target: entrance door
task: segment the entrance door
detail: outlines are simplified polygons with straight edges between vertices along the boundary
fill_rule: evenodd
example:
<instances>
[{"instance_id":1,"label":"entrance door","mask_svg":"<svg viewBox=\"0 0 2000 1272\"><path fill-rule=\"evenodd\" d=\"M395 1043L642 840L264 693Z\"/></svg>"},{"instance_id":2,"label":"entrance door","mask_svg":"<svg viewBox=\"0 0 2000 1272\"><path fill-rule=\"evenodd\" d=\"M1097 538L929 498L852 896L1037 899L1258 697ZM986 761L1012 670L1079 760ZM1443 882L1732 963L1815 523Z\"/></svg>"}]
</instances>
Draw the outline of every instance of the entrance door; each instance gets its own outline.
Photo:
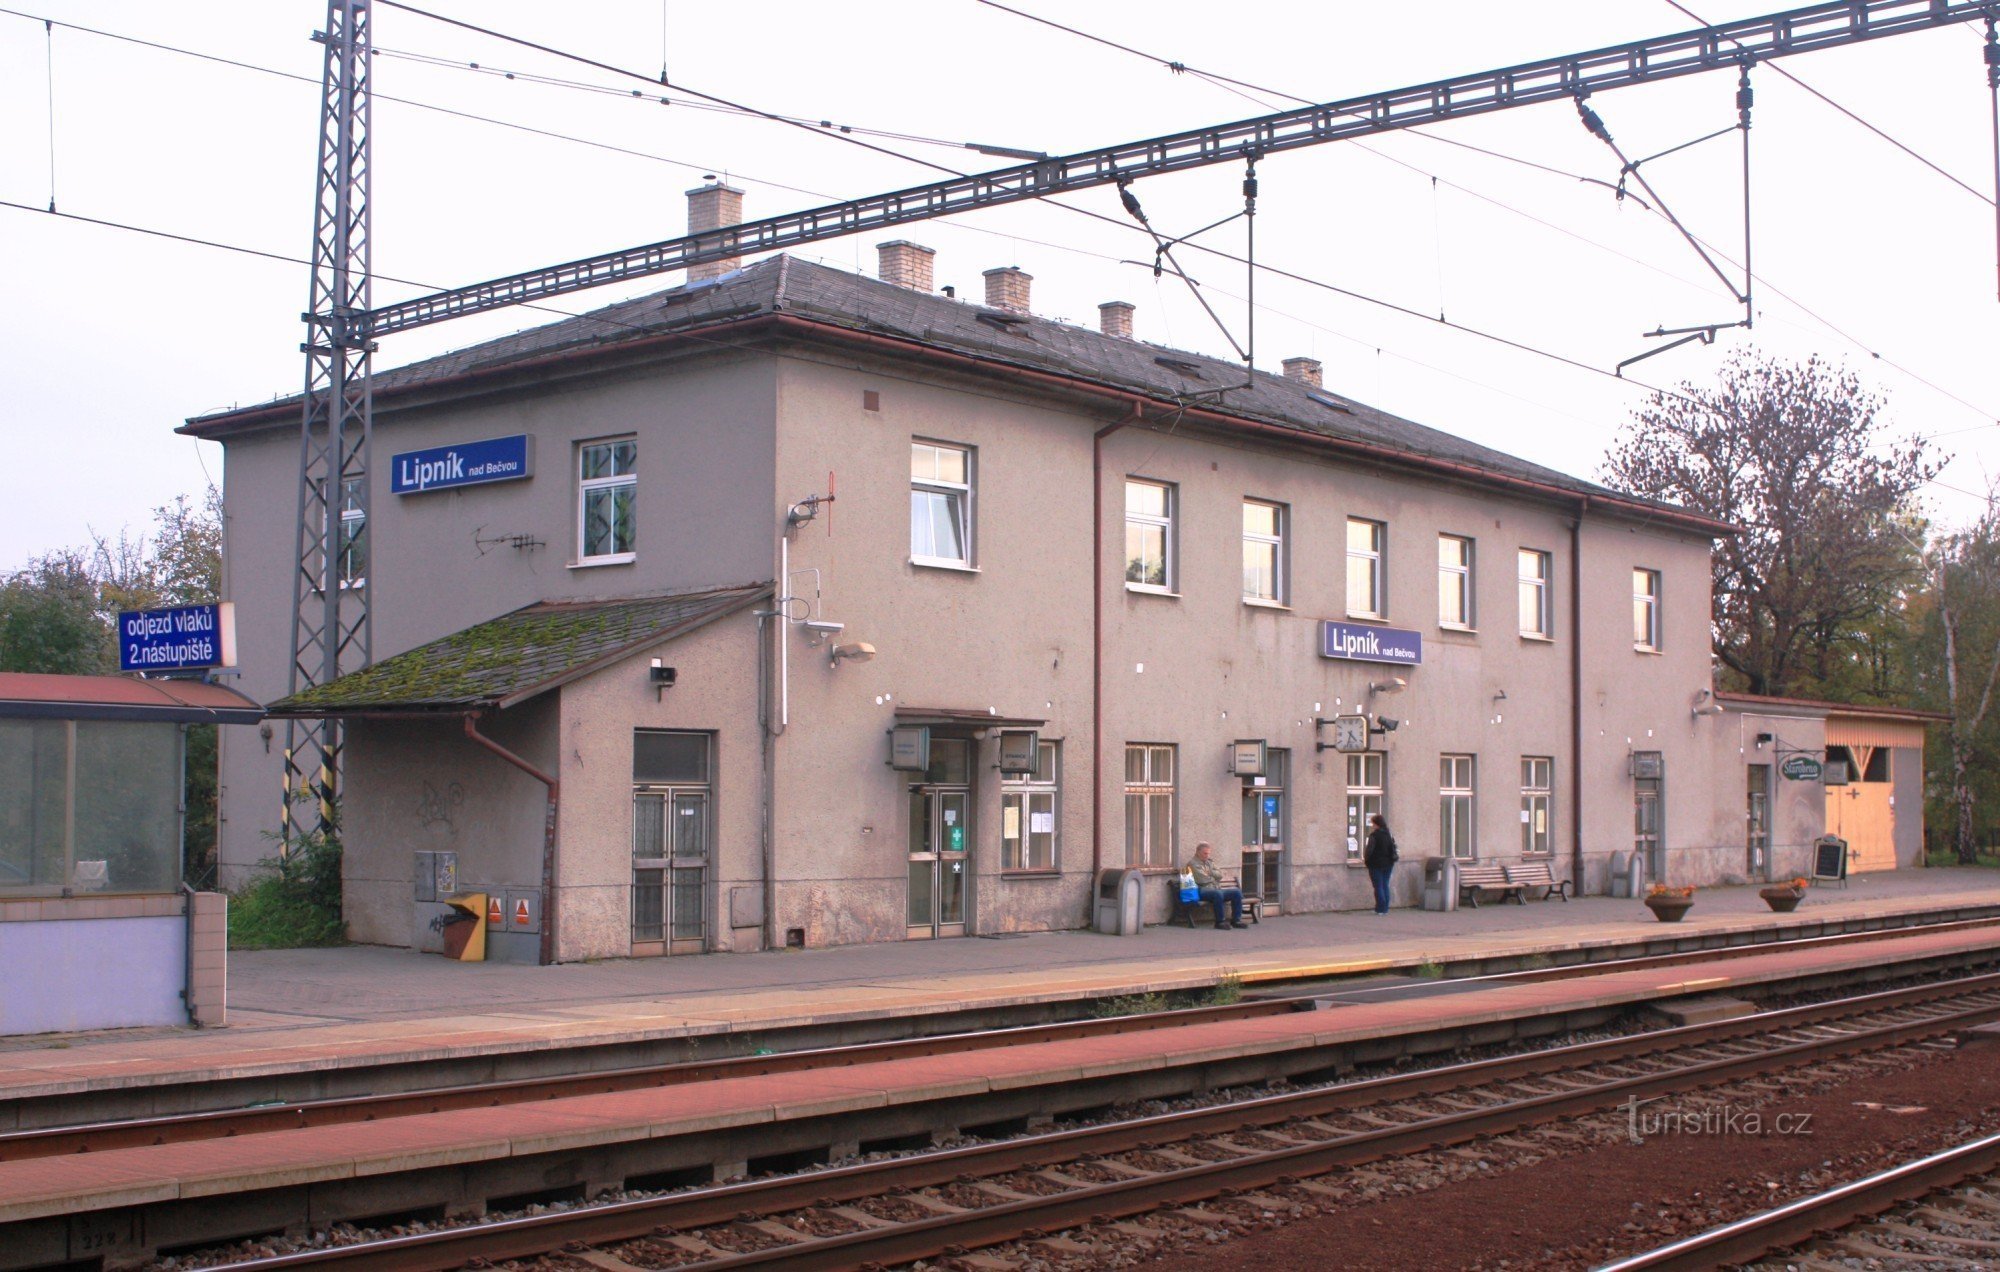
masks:
<instances>
[{"instance_id":1,"label":"entrance door","mask_svg":"<svg viewBox=\"0 0 2000 1272\"><path fill-rule=\"evenodd\" d=\"M910 827L908 877L908 937L915 939L964 935L967 874L967 852L971 839L969 822L970 794L966 788L921 785L910 791Z\"/></svg>"},{"instance_id":2,"label":"entrance door","mask_svg":"<svg viewBox=\"0 0 2000 1272\"><path fill-rule=\"evenodd\" d=\"M1769 880L1771 865L1769 856L1770 840L1769 808L1771 766L1767 764L1747 765L1746 860L1747 875L1754 880Z\"/></svg>"},{"instance_id":3,"label":"entrance door","mask_svg":"<svg viewBox=\"0 0 2000 1272\"><path fill-rule=\"evenodd\" d=\"M1267 755L1267 773L1264 786L1246 785L1243 789L1242 829L1243 841L1241 885L1246 896L1257 897L1274 906L1281 904L1282 853L1286 836L1286 773L1289 751L1274 748Z\"/></svg>"},{"instance_id":4,"label":"entrance door","mask_svg":"<svg viewBox=\"0 0 2000 1272\"><path fill-rule=\"evenodd\" d=\"M1665 882L1667 866L1661 828L1660 784L1658 779L1637 779L1635 794L1634 849L1645 860L1649 882Z\"/></svg>"}]
</instances>

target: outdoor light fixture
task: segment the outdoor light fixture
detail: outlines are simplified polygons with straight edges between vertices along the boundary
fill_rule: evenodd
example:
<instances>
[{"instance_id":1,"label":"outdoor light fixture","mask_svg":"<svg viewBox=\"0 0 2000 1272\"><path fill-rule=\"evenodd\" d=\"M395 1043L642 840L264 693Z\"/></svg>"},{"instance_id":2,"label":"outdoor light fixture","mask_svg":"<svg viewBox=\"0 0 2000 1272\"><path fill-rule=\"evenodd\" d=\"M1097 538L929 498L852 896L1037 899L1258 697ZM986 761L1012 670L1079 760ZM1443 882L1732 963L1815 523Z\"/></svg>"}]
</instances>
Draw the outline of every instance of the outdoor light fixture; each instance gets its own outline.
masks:
<instances>
[{"instance_id":1,"label":"outdoor light fixture","mask_svg":"<svg viewBox=\"0 0 2000 1272\"><path fill-rule=\"evenodd\" d=\"M1695 693L1690 715L1695 718L1722 714L1725 709L1722 704L1714 700L1714 692L1712 688L1702 688Z\"/></svg>"},{"instance_id":2,"label":"outdoor light fixture","mask_svg":"<svg viewBox=\"0 0 2000 1272\"><path fill-rule=\"evenodd\" d=\"M1385 680L1377 682L1370 682L1368 688L1369 694L1390 694L1399 692L1406 688L1408 683L1406 679L1401 677L1391 677Z\"/></svg>"},{"instance_id":3,"label":"outdoor light fixture","mask_svg":"<svg viewBox=\"0 0 2000 1272\"><path fill-rule=\"evenodd\" d=\"M1775 734L1768 732L1762 732L1755 735L1754 743L1757 748L1761 749L1775 741Z\"/></svg>"},{"instance_id":4,"label":"outdoor light fixture","mask_svg":"<svg viewBox=\"0 0 2000 1272\"><path fill-rule=\"evenodd\" d=\"M831 647L829 657L829 665L837 667L842 661L863 662L873 659L878 651L872 644L865 642L851 642L844 644L836 644Z\"/></svg>"}]
</instances>

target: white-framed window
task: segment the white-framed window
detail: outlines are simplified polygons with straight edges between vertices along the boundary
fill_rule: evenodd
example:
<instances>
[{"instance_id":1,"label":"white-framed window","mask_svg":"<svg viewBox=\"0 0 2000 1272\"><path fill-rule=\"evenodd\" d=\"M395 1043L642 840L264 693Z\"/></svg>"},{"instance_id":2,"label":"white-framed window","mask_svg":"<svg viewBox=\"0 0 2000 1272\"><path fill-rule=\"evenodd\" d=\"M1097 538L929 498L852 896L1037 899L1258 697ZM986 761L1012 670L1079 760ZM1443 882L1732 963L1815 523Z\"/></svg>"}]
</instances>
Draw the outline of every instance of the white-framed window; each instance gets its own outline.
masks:
<instances>
[{"instance_id":1,"label":"white-framed window","mask_svg":"<svg viewBox=\"0 0 2000 1272\"><path fill-rule=\"evenodd\" d=\"M1552 555L1545 551L1523 548L1517 551L1518 618L1520 634L1528 637L1553 638L1553 618L1550 602L1551 590Z\"/></svg>"},{"instance_id":2,"label":"white-framed window","mask_svg":"<svg viewBox=\"0 0 2000 1272\"><path fill-rule=\"evenodd\" d=\"M624 438L582 444L578 449L578 560L582 563L615 563L634 559L636 542L636 439Z\"/></svg>"},{"instance_id":3,"label":"white-framed window","mask_svg":"<svg viewBox=\"0 0 2000 1272\"><path fill-rule=\"evenodd\" d=\"M1346 858L1349 864L1361 864L1366 840L1370 830L1370 818L1382 813L1385 788L1385 754L1380 752L1359 752L1346 755L1346 796L1347 830Z\"/></svg>"},{"instance_id":4,"label":"white-framed window","mask_svg":"<svg viewBox=\"0 0 2000 1272\"><path fill-rule=\"evenodd\" d=\"M1243 503L1243 598L1247 601L1281 605L1286 603L1286 563L1284 549L1286 510L1282 505L1247 498Z\"/></svg>"},{"instance_id":5,"label":"white-framed window","mask_svg":"<svg viewBox=\"0 0 2000 1272\"><path fill-rule=\"evenodd\" d=\"M1175 864L1175 746L1160 744L1127 744L1125 773L1126 865L1141 868L1167 868Z\"/></svg>"},{"instance_id":6,"label":"white-framed window","mask_svg":"<svg viewBox=\"0 0 2000 1272\"><path fill-rule=\"evenodd\" d=\"M1386 616L1385 562L1386 558L1386 527L1382 522L1350 517L1347 522L1347 614L1352 617L1381 618Z\"/></svg>"},{"instance_id":7,"label":"white-framed window","mask_svg":"<svg viewBox=\"0 0 2000 1272\"><path fill-rule=\"evenodd\" d=\"M1060 759L1059 744L1052 741L1039 742L1034 773L1004 776L1001 786L1001 867L1003 871L1027 872L1048 872L1058 869Z\"/></svg>"},{"instance_id":8,"label":"white-framed window","mask_svg":"<svg viewBox=\"0 0 2000 1272\"><path fill-rule=\"evenodd\" d=\"M1474 828L1475 765L1473 756L1446 754L1440 757L1440 848L1445 855L1464 858L1472 857L1477 849Z\"/></svg>"},{"instance_id":9,"label":"white-framed window","mask_svg":"<svg viewBox=\"0 0 2000 1272\"><path fill-rule=\"evenodd\" d=\"M1439 621L1441 626L1470 629L1475 625L1473 575L1474 541L1466 537L1441 533L1438 540Z\"/></svg>"},{"instance_id":10,"label":"white-framed window","mask_svg":"<svg viewBox=\"0 0 2000 1272\"><path fill-rule=\"evenodd\" d=\"M1521 757L1521 809L1522 851L1524 855L1552 853L1553 815L1553 759L1549 757Z\"/></svg>"},{"instance_id":11,"label":"white-framed window","mask_svg":"<svg viewBox=\"0 0 2000 1272\"><path fill-rule=\"evenodd\" d=\"M1175 585L1173 517L1175 512L1176 490L1171 484L1128 478L1125 483L1126 531L1126 579L1128 588L1171 593Z\"/></svg>"},{"instance_id":12,"label":"white-framed window","mask_svg":"<svg viewBox=\"0 0 2000 1272\"><path fill-rule=\"evenodd\" d=\"M341 497L337 507L328 507L326 515L336 520L337 533L334 545L334 577L340 590L358 589L366 586L368 566L367 514L361 484L366 478L347 478L340 482Z\"/></svg>"},{"instance_id":13,"label":"white-framed window","mask_svg":"<svg viewBox=\"0 0 2000 1272\"><path fill-rule=\"evenodd\" d=\"M1641 650L1658 651L1661 647L1660 617L1659 610L1661 580L1660 571L1636 567L1632 572L1632 614L1634 647Z\"/></svg>"},{"instance_id":14,"label":"white-framed window","mask_svg":"<svg viewBox=\"0 0 2000 1272\"><path fill-rule=\"evenodd\" d=\"M967 566L973 563L973 453L969 448L918 440L911 442L911 517L910 550L912 562Z\"/></svg>"}]
</instances>

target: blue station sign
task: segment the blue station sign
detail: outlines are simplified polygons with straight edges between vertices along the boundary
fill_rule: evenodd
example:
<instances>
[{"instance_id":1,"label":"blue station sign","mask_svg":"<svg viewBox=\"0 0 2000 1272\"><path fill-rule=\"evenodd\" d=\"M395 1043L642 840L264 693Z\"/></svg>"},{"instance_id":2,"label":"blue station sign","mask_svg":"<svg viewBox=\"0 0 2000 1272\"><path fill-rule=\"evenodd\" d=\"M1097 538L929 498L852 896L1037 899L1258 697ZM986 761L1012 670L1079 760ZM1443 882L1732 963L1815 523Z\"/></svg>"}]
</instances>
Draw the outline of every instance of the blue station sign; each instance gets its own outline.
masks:
<instances>
[{"instance_id":1,"label":"blue station sign","mask_svg":"<svg viewBox=\"0 0 2000 1272\"><path fill-rule=\"evenodd\" d=\"M1321 656L1335 659L1414 666L1422 663L1422 639L1420 633L1413 630L1322 620L1320 650Z\"/></svg>"},{"instance_id":2,"label":"blue station sign","mask_svg":"<svg viewBox=\"0 0 2000 1272\"><path fill-rule=\"evenodd\" d=\"M532 448L530 435L515 435L397 454L392 457L390 491L400 495L522 479L531 476Z\"/></svg>"},{"instance_id":3,"label":"blue station sign","mask_svg":"<svg viewBox=\"0 0 2000 1272\"><path fill-rule=\"evenodd\" d=\"M145 610L120 612L117 629L120 669L127 672L167 672L236 666L233 603L214 603Z\"/></svg>"}]
</instances>

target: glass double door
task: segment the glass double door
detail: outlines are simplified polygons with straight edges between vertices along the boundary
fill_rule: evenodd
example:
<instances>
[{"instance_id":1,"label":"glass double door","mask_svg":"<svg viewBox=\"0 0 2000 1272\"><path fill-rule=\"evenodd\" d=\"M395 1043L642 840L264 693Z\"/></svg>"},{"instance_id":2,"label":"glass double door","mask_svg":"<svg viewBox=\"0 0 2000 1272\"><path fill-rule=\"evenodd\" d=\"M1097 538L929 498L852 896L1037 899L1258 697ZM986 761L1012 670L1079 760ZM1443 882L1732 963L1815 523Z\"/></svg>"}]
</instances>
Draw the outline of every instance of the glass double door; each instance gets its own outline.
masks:
<instances>
[{"instance_id":1,"label":"glass double door","mask_svg":"<svg viewBox=\"0 0 2000 1272\"><path fill-rule=\"evenodd\" d=\"M969 822L972 795L966 786L921 785L910 788L909 818L907 935L913 939L960 936L965 932L971 828Z\"/></svg>"}]
</instances>

